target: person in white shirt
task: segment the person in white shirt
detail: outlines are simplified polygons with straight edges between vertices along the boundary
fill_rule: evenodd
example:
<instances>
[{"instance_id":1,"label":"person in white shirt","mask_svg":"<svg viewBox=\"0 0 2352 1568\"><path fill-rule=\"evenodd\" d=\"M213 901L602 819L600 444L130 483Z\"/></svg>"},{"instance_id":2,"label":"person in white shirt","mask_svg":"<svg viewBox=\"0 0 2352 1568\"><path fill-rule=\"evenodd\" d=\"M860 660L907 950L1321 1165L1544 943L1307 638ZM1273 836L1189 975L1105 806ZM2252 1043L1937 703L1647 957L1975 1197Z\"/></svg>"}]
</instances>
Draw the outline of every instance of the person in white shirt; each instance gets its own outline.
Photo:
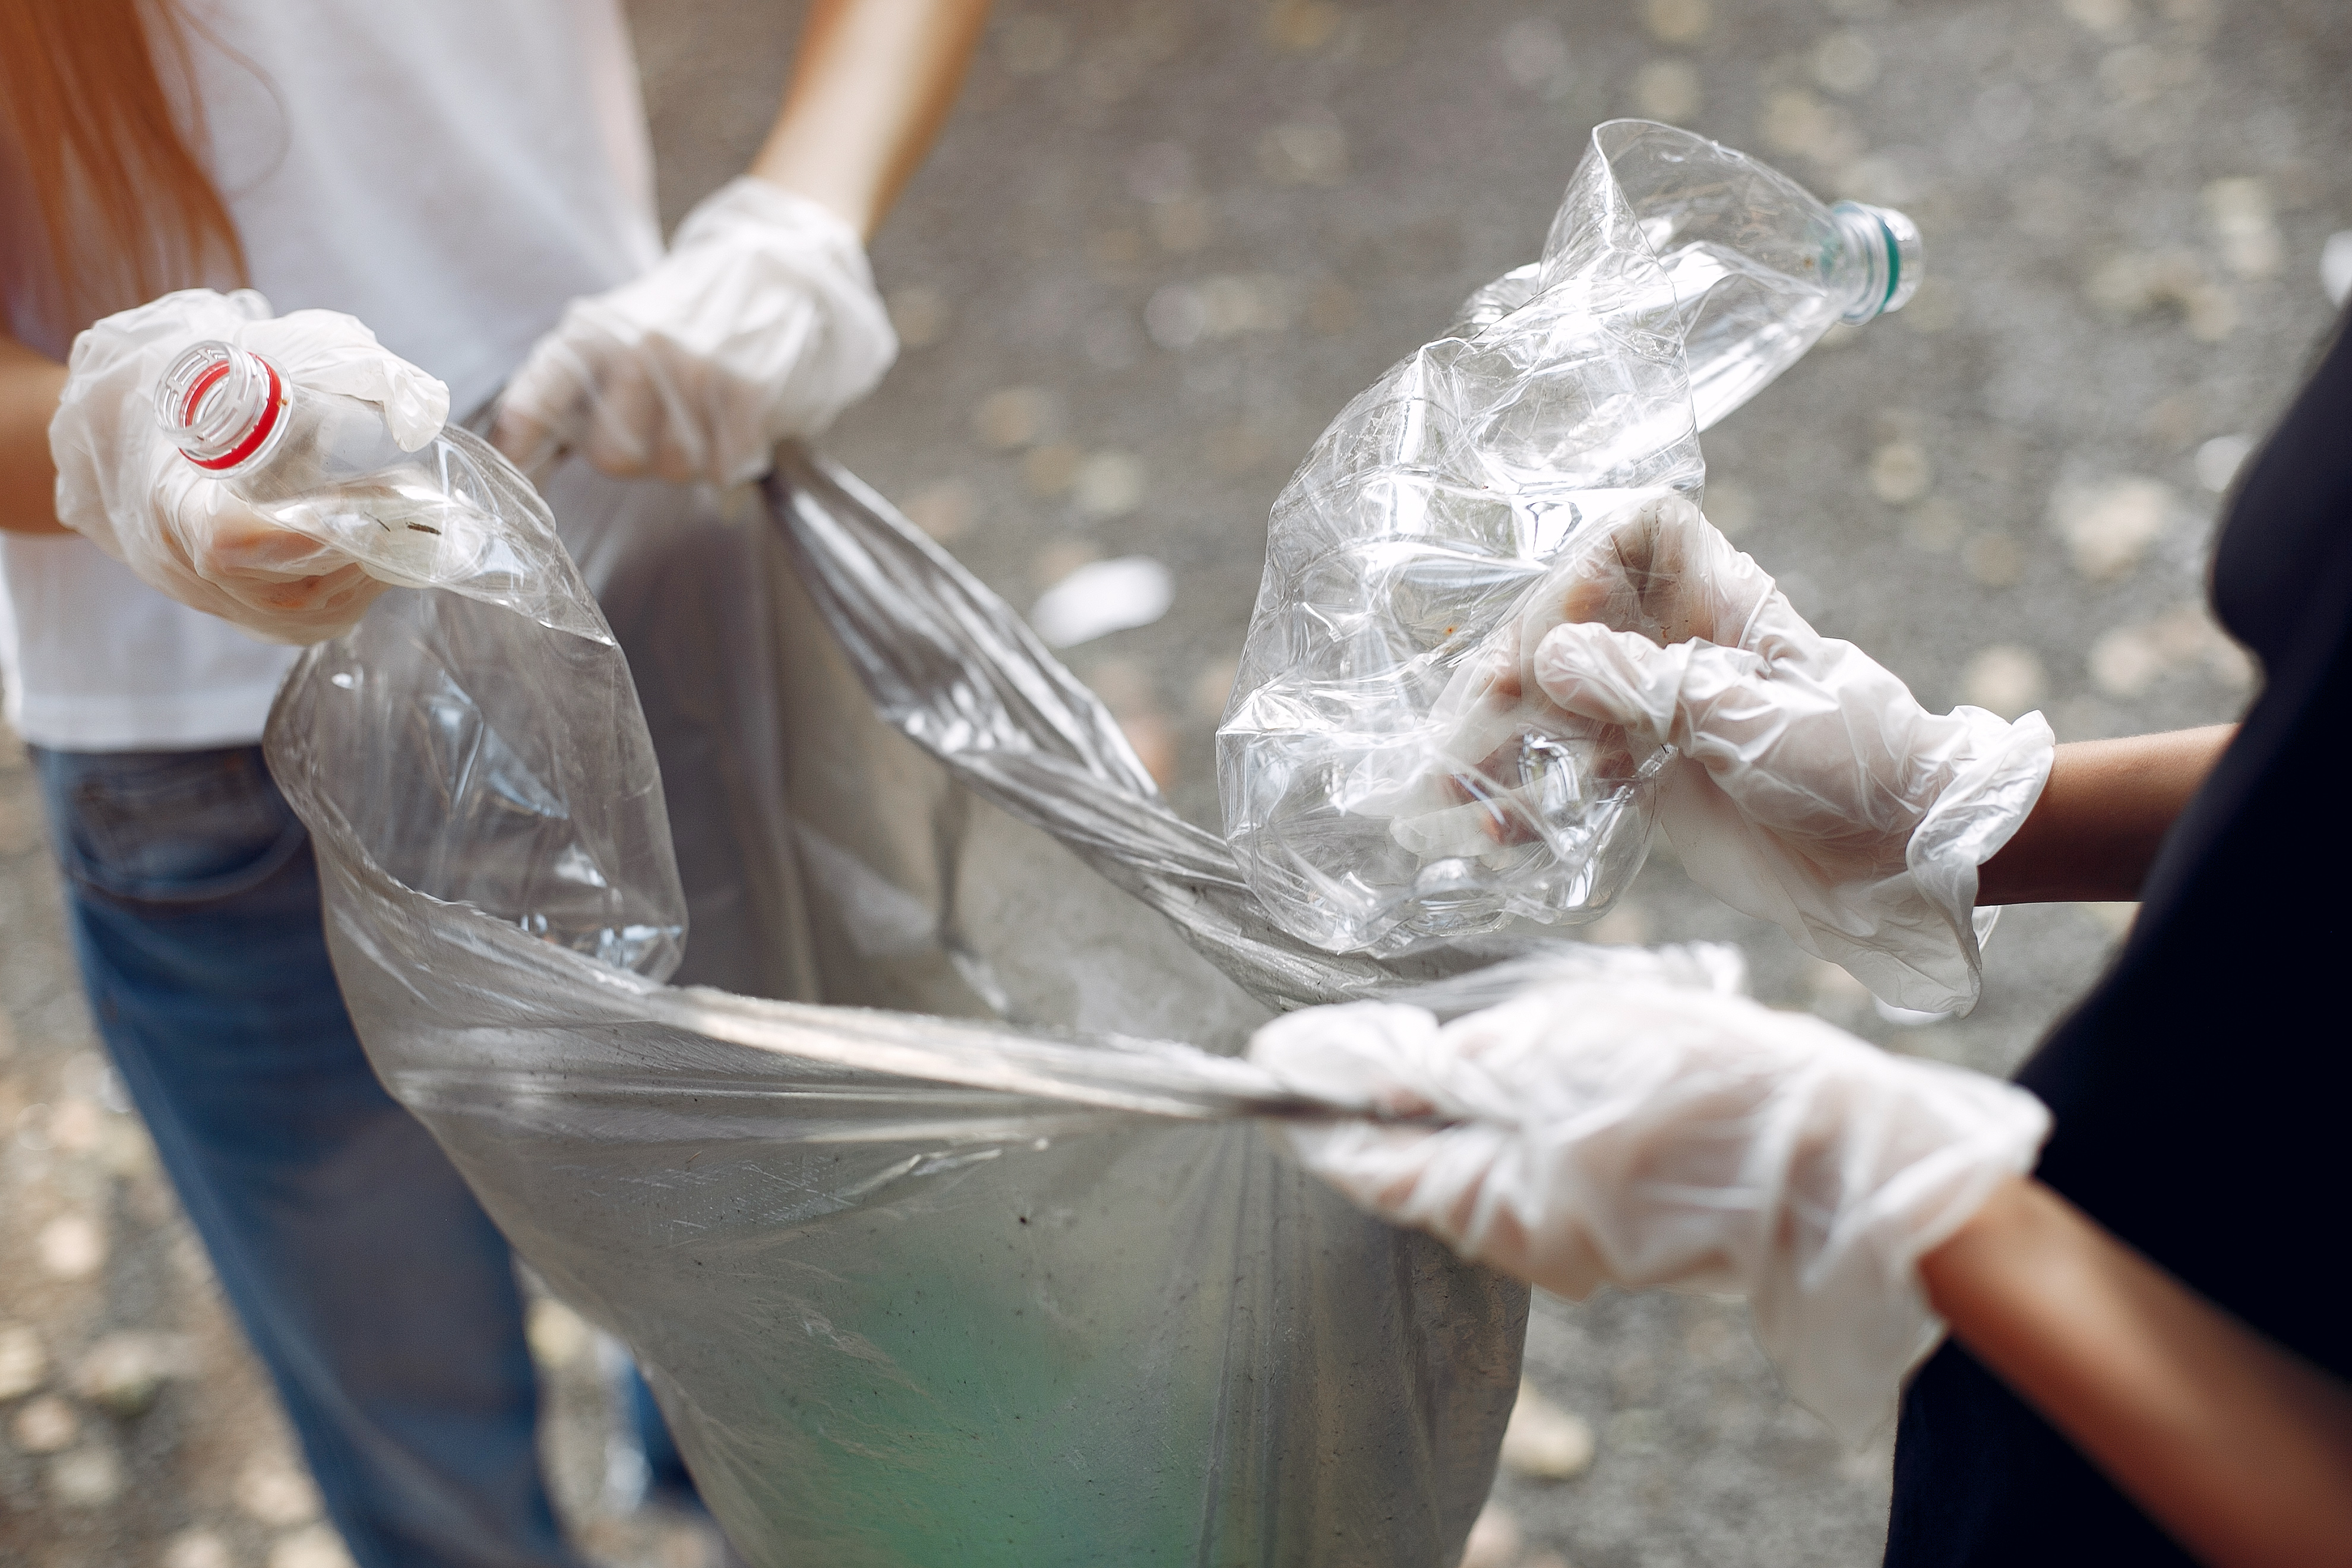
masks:
<instances>
[{"instance_id":1,"label":"person in white shirt","mask_svg":"<svg viewBox=\"0 0 2352 1568\"><path fill-rule=\"evenodd\" d=\"M67 883L75 945L100 1029L248 1334L274 1377L335 1523L362 1565L569 1564L536 1464L534 1385L507 1247L434 1142L373 1079L334 986L305 833L268 779L256 742L293 647L349 626L381 588L352 562L276 529L161 443L149 405L159 366L194 342L227 337L382 405L393 436L410 447L505 391L493 438L526 465L576 448L606 472L733 483L758 474L777 439L813 433L881 377L897 349L863 244L938 133L984 16L984 0L814 0L777 123L748 174L703 202L664 251L633 54L618 0L4 0L0 33L0 663L9 721L32 748Z\"/></svg>"}]
</instances>

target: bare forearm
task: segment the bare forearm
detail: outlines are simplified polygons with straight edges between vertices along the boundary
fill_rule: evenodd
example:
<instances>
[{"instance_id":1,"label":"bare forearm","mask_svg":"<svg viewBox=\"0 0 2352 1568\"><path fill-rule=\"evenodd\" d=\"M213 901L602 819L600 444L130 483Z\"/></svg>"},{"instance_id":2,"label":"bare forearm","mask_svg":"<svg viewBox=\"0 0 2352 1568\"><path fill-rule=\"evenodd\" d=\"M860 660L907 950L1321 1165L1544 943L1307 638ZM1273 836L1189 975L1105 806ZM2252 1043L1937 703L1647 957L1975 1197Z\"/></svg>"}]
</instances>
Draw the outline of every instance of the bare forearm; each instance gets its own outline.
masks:
<instances>
[{"instance_id":1,"label":"bare forearm","mask_svg":"<svg viewBox=\"0 0 2352 1568\"><path fill-rule=\"evenodd\" d=\"M2062 1431L2147 1513L2189 1550L2218 1568L2306 1568L2352 1563L2352 1389L2272 1343L2155 1267L2039 1183L2018 1179L2005 1186L1969 1225L1920 1265L1930 1300L1960 1342Z\"/></svg>"},{"instance_id":2,"label":"bare forearm","mask_svg":"<svg viewBox=\"0 0 2352 1568\"><path fill-rule=\"evenodd\" d=\"M950 109L987 12L987 0L816 0L803 32L790 89L775 126L750 172L823 203L869 237L931 146Z\"/></svg>"},{"instance_id":3,"label":"bare forearm","mask_svg":"<svg viewBox=\"0 0 2352 1568\"><path fill-rule=\"evenodd\" d=\"M2231 725L2058 746L2049 782L2032 814L2007 845L1980 868L1979 905L2068 900L2135 900L2165 834L2202 783L2235 731Z\"/></svg>"},{"instance_id":4,"label":"bare forearm","mask_svg":"<svg viewBox=\"0 0 2352 1568\"><path fill-rule=\"evenodd\" d=\"M54 514L55 471L47 434L67 377L66 367L4 335L0 335L0 531L33 533L64 533Z\"/></svg>"}]
</instances>

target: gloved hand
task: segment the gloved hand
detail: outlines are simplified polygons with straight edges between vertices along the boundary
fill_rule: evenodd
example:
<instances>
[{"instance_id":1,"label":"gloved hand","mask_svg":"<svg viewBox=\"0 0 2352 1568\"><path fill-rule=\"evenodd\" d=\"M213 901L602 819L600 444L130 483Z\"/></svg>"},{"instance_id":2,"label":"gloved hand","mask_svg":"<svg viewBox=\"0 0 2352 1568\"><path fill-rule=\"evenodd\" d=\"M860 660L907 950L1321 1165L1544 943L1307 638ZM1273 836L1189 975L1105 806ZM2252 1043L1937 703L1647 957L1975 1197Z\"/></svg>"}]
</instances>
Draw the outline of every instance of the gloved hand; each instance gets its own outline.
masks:
<instances>
[{"instance_id":1,"label":"gloved hand","mask_svg":"<svg viewBox=\"0 0 2352 1568\"><path fill-rule=\"evenodd\" d=\"M1343 1103L1454 1121L1438 1129L1357 1121L1287 1124L1286 1136L1307 1167L1392 1222L1428 1230L1470 1258L1575 1299L1603 1284L1742 1293L1751 1301L1760 1339L1795 1395L1858 1443L1892 1415L1901 1378L1942 1335L1918 1279L1916 1263L1971 1217L2004 1176L2029 1170L2049 1129L2048 1112L2027 1092L1987 1077L1884 1052L1807 1016L1772 1011L1741 996L1650 984L1570 984L1538 989L1443 1026L1418 1007L1369 1003L1301 1010L1260 1029L1250 1055L1295 1090Z\"/></svg>"},{"instance_id":2,"label":"gloved hand","mask_svg":"<svg viewBox=\"0 0 2352 1568\"><path fill-rule=\"evenodd\" d=\"M1690 505L1671 489L1627 496L1618 506L1588 517L1542 581L1520 600L1517 612L1465 658L1430 710L1438 769L1421 767L1405 790L1367 798L1392 814L1391 837L1424 859L1476 855L1501 865L1512 847L1532 837L1527 825L1543 815L1541 796L1551 780L1511 787L1524 736L1537 735L1577 758L1580 783L1595 796L1629 784L1659 748L1655 739L1631 736L1622 726L1572 714L1550 700L1528 670L1534 649L1561 620L1593 620L1668 643L1713 635L1719 625L1741 625L1749 602L1771 587L1723 579L1708 562L1685 563L1680 535L1659 529L1659 516Z\"/></svg>"},{"instance_id":3,"label":"gloved hand","mask_svg":"<svg viewBox=\"0 0 2352 1568\"><path fill-rule=\"evenodd\" d=\"M539 342L509 383L493 429L492 441L528 473L541 473L563 448L577 447L608 474L734 484L763 474L781 438L815 434L877 383L896 356L898 342L856 233L826 207L755 176L741 176L706 199L681 224L668 255L644 277L600 295L572 301L557 328Z\"/></svg>"},{"instance_id":4,"label":"gloved hand","mask_svg":"<svg viewBox=\"0 0 2352 1568\"><path fill-rule=\"evenodd\" d=\"M1930 715L1897 678L1850 644L1817 634L1751 558L1735 550L1684 497L1660 491L1602 526L1525 600L1519 618L1482 658L1466 665L1438 706L1458 735L1448 750L1467 757L1537 716L1622 727L1633 755L1670 743L1684 754L1662 783L1660 820L1692 879L1735 908L1779 924L1804 949L1843 966L1890 1004L1927 1011L1967 1011L1978 996L1980 949L1996 911L1975 910L1978 872L2030 814L2048 776L2055 739L2038 712L2012 723L1972 706Z\"/></svg>"},{"instance_id":5,"label":"gloved hand","mask_svg":"<svg viewBox=\"0 0 2352 1568\"><path fill-rule=\"evenodd\" d=\"M192 289L173 293L95 323L77 339L69 358L68 379L49 427L58 520L128 565L143 581L183 604L223 617L268 640L301 644L333 637L355 622L384 587L342 551L278 525L186 460L156 425L152 397L167 365L188 346L213 338L257 352L302 385L375 402L402 448L413 451L431 440L446 423L449 393L441 382L380 346L370 330L350 315L308 310L276 318L259 292Z\"/></svg>"}]
</instances>

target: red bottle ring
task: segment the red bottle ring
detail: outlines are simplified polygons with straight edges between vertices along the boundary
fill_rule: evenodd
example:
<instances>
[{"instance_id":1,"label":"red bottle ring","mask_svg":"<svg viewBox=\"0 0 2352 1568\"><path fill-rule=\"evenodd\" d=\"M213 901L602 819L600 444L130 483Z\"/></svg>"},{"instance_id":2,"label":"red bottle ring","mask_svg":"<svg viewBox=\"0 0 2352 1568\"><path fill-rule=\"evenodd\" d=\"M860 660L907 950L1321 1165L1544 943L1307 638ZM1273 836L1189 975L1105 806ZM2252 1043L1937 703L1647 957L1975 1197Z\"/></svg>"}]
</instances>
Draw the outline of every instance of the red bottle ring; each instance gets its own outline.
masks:
<instances>
[{"instance_id":1,"label":"red bottle ring","mask_svg":"<svg viewBox=\"0 0 2352 1568\"><path fill-rule=\"evenodd\" d=\"M286 401L283 386L275 366L259 355L252 356L262 365L268 378L268 396L264 410L244 439L224 456L207 461L189 455L189 460L202 469L216 472L233 468L247 459L266 443L283 411ZM225 359L205 371L193 385L183 406L183 424L193 425L197 405L205 394L228 374L229 364Z\"/></svg>"}]
</instances>

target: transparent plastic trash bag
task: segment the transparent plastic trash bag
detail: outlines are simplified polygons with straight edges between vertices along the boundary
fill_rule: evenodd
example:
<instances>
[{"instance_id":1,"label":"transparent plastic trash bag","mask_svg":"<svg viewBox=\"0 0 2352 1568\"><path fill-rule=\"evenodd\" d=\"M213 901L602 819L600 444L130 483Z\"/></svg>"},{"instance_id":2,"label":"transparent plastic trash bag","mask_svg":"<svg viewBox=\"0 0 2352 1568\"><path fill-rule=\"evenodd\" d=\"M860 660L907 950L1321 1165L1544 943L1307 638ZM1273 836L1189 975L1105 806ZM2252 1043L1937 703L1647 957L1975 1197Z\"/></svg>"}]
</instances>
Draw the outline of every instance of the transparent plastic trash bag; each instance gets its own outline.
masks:
<instances>
[{"instance_id":1,"label":"transparent plastic trash bag","mask_svg":"<svg viewBox=\"0 0 2352 1568\"><path fill-rule=\"evenodd\" d=\"M1920 275L1917 232L1901 214L1847 203L1827 207L1777 172L1686 131L1623 120L1598 127L1550 229L1542 258L1475 292L1446 332L1392 368L1334 420L1275 503L1265 567L1218 752L1224 824L1251 886L1283 929L1331 952L1400 953L1521 922L1574 923L1601 915L1637 872L1649 841L1656 782L1672 753L1629 746L1622 732L1531 707L1499 733L1465 729L1447 696L1466 664L1492 652L1548 580L1556 582L1628 511L1668 489L1699 500L1705 473L1696 436L1770 382L1837 321L1863 322L1906 301Z\"/></svg>"},{"instance_id":2,"label":"transparent plastic trash bag","mask_svg":"<svg viewBox=\"0 0 2352 1568\"><path fill-rule=\"evenodd\" d=\"M1346 1111L1289 1096L1234 1053L1276 1006L1351 995L1407 994L1447 1014L1496 1001L1530 977L1633 973L1697 985L1736 984L1737 960L1720 950L1491 949L1400 965L1318 953L1263 920L1222 840L1173 816L1102 709L992 595L850 477L787 447L764 496L614 481L572 462L548 487L578 571L554 552L542 589L572 604L589 635L447 591L392 591L352 632L302 655L270 718L270 767L314 836L338 979L378 1075L430 1127L524 1258L567 1300L625 1340L645 1367L700 1489L740 1551L760 1565L1185 1564L1419 1568L1454 1561L1486 1494L1517 1383L1526 1289L1366 1215L1286 1161L1263 1120ZM536 511L500 517L526 549L552 542Z\"/></svg>"}]
</instances>

